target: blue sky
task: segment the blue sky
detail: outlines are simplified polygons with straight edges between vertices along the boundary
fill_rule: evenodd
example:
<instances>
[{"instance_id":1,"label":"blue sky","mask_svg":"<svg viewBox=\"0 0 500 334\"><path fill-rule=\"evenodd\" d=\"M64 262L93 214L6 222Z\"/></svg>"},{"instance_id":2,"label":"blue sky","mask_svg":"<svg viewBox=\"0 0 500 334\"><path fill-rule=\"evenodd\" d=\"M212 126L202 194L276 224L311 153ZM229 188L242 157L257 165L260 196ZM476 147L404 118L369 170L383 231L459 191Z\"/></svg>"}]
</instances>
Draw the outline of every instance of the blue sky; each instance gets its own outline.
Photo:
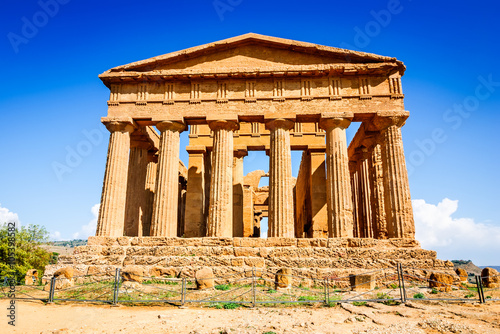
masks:
<instances>
[{"instance_id":1,"label":"blue sky","mask_svg":"<svg viewBox=\"0 0 500 334\"><path fill-rule=\"evenodd\" d=\"M404 62L408 68L402 82L406 108L412 114L402 130L417 224L417 236L424 247L437 250L441 259L471 258L480 265L499 264L496 256L500 251L500 180L495 173L500 163L499 148L500 72L496 60L500 47L496 17L500 6L494 1L473 2L389 1L268 1L252 0L188 1L81 1L77 0L23 1L5 0L2 5L0 24L0 49L3 77L0 83L0 155L0 217L17 217L24 224L42 224L58 238L84 237L95 222L95 205L99 203L105 164L108 135L99 118L106 115L109 92L96 76L111 67L250 32L393 56ZM268 168L259 155L246 158L245 171ZM54 171L54 163L64 164L69 156L72 171L58 176ZM300 153L293 153L294 173L299 169ZM100 132L91 143L84 134ZM79 151L86 153L76 158L70 153ZM187 155L181 150L181 158L187 163ZM355 133L349 129L348 140Z\"/></svg>"}]
</instances>

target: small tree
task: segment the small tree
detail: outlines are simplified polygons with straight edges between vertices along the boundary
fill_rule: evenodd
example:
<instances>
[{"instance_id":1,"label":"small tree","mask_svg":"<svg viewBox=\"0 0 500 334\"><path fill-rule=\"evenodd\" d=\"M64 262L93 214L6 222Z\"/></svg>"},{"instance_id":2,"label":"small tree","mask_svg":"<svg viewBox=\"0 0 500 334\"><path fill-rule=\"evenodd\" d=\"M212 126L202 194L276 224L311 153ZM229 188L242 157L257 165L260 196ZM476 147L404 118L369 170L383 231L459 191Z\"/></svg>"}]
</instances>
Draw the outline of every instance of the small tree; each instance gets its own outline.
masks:
<instances>
[{"instance_id":1,"label":"small tree","mask_svg":"<svg viewBox=\"0 0 500 334\"><path fill-rule=\"evenodd\" d=\"M0 277L16 278L18 282L23 282L27 271L32 268L37 269L41 277L43 274L45 267L51 259L51 253L40 246L47 242L50 237L44 226L34 225L23 226L16 230L15 237L14 260L14 265L11 266L9 255L13 251L9 249L9 233L7 225L5 224L0 226Z\"/></svg>"}]
</instances>

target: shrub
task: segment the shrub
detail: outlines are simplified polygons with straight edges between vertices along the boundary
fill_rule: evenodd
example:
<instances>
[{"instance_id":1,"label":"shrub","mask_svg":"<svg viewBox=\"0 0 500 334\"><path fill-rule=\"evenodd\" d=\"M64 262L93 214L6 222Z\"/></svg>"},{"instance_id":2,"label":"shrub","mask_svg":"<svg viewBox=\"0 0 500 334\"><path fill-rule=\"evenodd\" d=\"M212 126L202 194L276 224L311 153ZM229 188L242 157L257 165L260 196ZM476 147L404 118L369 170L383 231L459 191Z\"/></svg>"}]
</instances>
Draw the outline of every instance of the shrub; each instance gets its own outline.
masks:
<instances>
[{"instance_id":1,"label":"shrub","mask_svg":"<svg viewBox=\"0 0 500 334\"><path fill-rule=\"evenodd\" d=\"M266 292L271 293L275 293L278 292L274 289L270 289Z\"/></svg>"},{"instance_id":2,"label":"shrub","mask_svg":"<svg viewBox=\"0 0 500 334\"><path fill-rule=\"evenodd\" d=\"M8 276L14 278L19 282L24 282L24 277L27 271L32 268L37 269L39 273L39 277L43 276L45 266L49 264L51 260L55 260L55 255L40 246L48 241L49 235L44 226L32 225L23 226L15 230L15 248L14 253L15 263L13 267L10 266L9 255L9 239L12 239L9 235L9 228L6 223L4 226L0 221L0 277Z\"/></svg>"},{"instance_id":3,"label":"shrub","mask_svg":"<svg viewBox=\"0 0 500 334\"><path fill-rule=\"evenodd\" d=\"M414 294L413 297L415 299L424 299L425 297L423 293L416 293L418 294Z\"/></svg>"},{"instance_id":4,"label":"shrub","mask_svg":"<svg viewBox=\"0 0 500 334\"><path fill-rule=\"evenodd\" d=\"M357 306L366 306L367 303L365 302L356 302L356 301L352 303L352 305Z\"/></svg>"},{"instance_id":5,"label":"shrub","mask_svg":"<svg viewBox=\"0 0 500 334\"><path fill-rule=\"evenodd\" d=\"M437 289L433 288L432 289L430 293L433 294L438 294L439 292Z\"/></svg>"},{"instance_id":6,"label":"shrub","mask_svg":"<svg viewBox=\"0 0 500 334\"><path fill-rule=\"evenodd\" d=\"M235 309L239 307L240 307L240 305L236 303L228 302L230 303L224 303L223 306L224 309Z\"/></svg>"},{"instance_id":7,"label":"shrub","mask_svg":"<svg viewBox=\"0 0 500 334\"><path fill-rule=\"evenodd\" d=\"M215 289L225 291L230 289L230 285L228 284L220 284L222 285L217 285L214 287Z\"/></svg>"}]
</instances>

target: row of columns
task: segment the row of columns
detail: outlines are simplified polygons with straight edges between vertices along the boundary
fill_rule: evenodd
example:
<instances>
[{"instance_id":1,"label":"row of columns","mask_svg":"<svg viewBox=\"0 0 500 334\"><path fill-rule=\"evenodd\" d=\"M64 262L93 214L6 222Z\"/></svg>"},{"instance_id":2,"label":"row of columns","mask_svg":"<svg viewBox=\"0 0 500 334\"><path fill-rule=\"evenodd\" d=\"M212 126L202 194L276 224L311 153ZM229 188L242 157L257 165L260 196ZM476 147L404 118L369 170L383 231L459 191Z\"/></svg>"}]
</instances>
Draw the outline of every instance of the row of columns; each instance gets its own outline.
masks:
<instances>
[{"instance_id":1,"label":"row of columns","mask_svg":"<svg viewBox=\"0 0 500 334\"><path fill-rule=\"evenodd\" d=\"M345 129L350 125L352 117L332 117L321 119L319 126L326 131L326 175L328 226L328 237L353 237L354 221L353 213L358 214L354 207L352 190L359 191L366 183L351 184ZM206 235L210 237L231 237L233 233L233 132L239 128L238 122L229 120L208 121L213 134L213 148L211 166L208 219ZM290 129L294 127L294 122L286 119L277 119L266 122L266 127L270 132L270 167L269 228L268 237L294 237L294 206L291 164ZM134 129L132 124L124 122L110 122L105 125L111 133L96 236L123 236L126 199L128 165L130 145L130 134ZM150 235L173 237L177 236L178 195L178 166L180 146L180 134L186 127L182 122L164 121L156 125L161 133ZM388 189L386 201L390 208L390 223L393 235L398 237L409 236L403 215L411 211L411 201L408 207L409 189L401 138L400 125L389 123L382 131L383 140L381 146L383 153L385 170L384 185ZM373 202L362 203L366 214L372 211L369 206ZM368 166L362 166L360 170L363 178L368 171ZM365 195L370 189L363 189Z\"/></svg>"},{"instance_id":2,"label":"row of columns","mask_svg":"<svg viewBox=\"0 0 500 334\"><path fill-rule=\"evenodd\" d=\"M362 146L356 148L349 164L351 176L351 184L354 208L354 237L383 239L390 238L414 238L415 231L410 192L401 134L401 127L404 123L405 118L387 117L366 127L368 129L377 131L367 131Z\"/></svg>"}]
</instances>

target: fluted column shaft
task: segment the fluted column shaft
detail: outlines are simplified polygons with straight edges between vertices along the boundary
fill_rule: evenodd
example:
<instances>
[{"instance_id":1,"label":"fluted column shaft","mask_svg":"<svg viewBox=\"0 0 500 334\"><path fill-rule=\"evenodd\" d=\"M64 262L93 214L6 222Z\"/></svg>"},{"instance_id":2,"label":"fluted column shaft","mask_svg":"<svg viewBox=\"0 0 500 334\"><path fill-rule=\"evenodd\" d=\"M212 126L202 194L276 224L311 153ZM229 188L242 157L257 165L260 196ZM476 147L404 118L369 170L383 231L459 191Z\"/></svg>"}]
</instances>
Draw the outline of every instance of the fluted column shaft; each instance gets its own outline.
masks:
<instances>
[{"instance_id":1,"label":"fluted column shaft","mask_svg":"<svg viewBox=\"0 0 500 334\"><path fill-rule=\"evenodd\" d=\"M148 153L148 160L146 179L145 185L146 195L146 201L143 219L143 223L142 236L150 236L151 228L151 224L154 206L154 195L156 187L157 165L157 157L152 154L153 153Z\"/></svg>"},{"instance_id":2,"label":"fluted column shaft","mask_svg":"<svg viewBox=\"0 0 500 334\"><path fill-rule=\"evenodd\" d=\"M401 133L401 128L399 124L393 124L386 128L382 133L383 144L382 149L382 157L385 174L384 184L385 198L388 202L385 206L389 205L387 212L388 230L388 236L391 238L414 238L415 229L414 226L413 215L409 185Z\"/></svg>"},{"instance_id":3,"label":"fluted column shaft","mask_svg":"<svg viewBox=\"0 0 500 334\"><path fill-rule=\"evenodd\" d=\"M353 213L353 236L357 238L361 238L361 232L359 220L359 211L358 207L359 199L359 191L358 187L359 183L359 175L357 165L357 161L349 161L349 168L351 176L351 189L352 193Z\"/></svg>"},{"instance_id":4,"label":"fluted column shaft","mask_svg":"<svg viewBox=\"0 0 500 334\"><path fill-rule=\"evenodd\" d=\"M369 174L369 165L368 154L365 150L360 154L361 158L359 164L360 186L361 194L360 199L360 203L362 214L363 223L362 225L363 229L362 233L362 237L367 238L373 238L372 214L371 209L371 190Z\"/></svg>"},{"instance_id":5,"label":"fluted column shaft","mask_svg":"<svg viewBox=\"0 0 500 334\"><path fill-rule=\"evenodd\" d=\"M129 158L130 142L130 134L134 128L129 122L109 122L105 124L107 128L111 133L109 141L106 166L97 227L96 236L103 236L116 237L123 236L125 219L125 212Z\"/></svg>"},{"instance_id":6,"label":"fluted column shaft","mask_svg":"<svg viewBox=\"0 0 500 334\"><path fill-rule=\"evenodd\" d=\"M129 158L129 162L127 188L124 236L143 236L144 214L146 209L147 197L145 183L146 183L148 159L148 146L140 143L131 142L131 146Z\"/></svg>"},{"instance_id":7,"label":"fluted column shaft","mask_svg":"<svg viewBox=\"0 0 500 334\"><path fill-rule=\"evenodd\" d=\"M348 156L345 129L350 125L350 119L344 118L328 118L320 120L320 125L326 132L326 157L327 179L327 204L329 228L329 237L353 237L353 207L350 177L348 162Z\"/></svg>"},{"instance_id":8,"label":"fluted column shaft","mask_svg":"<svg viewBox=\"0 0 500 334\"><path fill-rule=\"evenodd\" d=\"M157 171L152 220L150 234L152 236L177 237L178 211L179 154L180 142L180 134L185 128L185 124L178 122L164 121L156 124L156 126L161 133Z\"/></svg>"},{"instance_id":9,"label":"fluted column shaft","mask_svg":"<svg viewBox=\"0 0 500 334\"><path fill-rule=\"evenodd\" d=\"M210 199L207 228L207 236L212 237L232 237L233 229L232 223L233 219L233 158L233 131L238 129L238 123L231 121L222 121L209 121L209 125L213 132L212 172L211 174L210 195Z\"/></svg>"},{"instance_id":10,"label":"fluted column shaft","mask_svg":"<svg viewBox=\"0 0 500 334\"><path fill-rule=\"evenodd\" d=\"M294 211L293 188L291 166L291 158L290 135L289 131L294 125L293 121L282 119L276 119L266 123L266 128L270 130L270 164L269 173L270 177L269 206L269 220L268 237L285 237L294 238Z\"/></svg>"},{"instance_id":11,"label":"fluted column shaft","mask_svg":"<svg viewBox=\"0 0 500 334\"><path fill-rule=\"evenodd\" d=\"M379 239L387 239L387 231L386 216L384 200L384 187L383 182L384 176L382 164L382 153L380 144L376 143L373 147L370 160L371 178L372 187L371 196L371 203L374 234L374 238Z\"/></svg>"}]
</instances>

